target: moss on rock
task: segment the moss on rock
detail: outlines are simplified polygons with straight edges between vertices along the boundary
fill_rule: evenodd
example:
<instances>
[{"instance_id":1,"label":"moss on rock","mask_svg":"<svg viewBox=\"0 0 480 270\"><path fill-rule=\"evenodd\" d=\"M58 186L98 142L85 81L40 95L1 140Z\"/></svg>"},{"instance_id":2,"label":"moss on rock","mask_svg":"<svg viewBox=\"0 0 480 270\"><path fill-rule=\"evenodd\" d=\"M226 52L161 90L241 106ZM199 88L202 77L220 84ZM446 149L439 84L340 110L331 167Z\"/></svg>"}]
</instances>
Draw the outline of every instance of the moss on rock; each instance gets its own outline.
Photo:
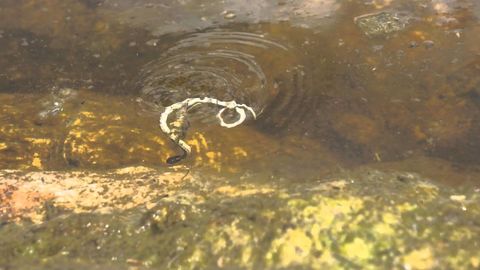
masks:
<instances>
[{"instance_id":1,"label":"moss on rock","mask_svg":"<svg viewBox=\"0 0 480 270\"><path fill-rule=\"evenodd\" d=\"M122 191L126 200L114 200L106 212L101 199L88 210L79 211L71 204L62 204L59 198L49 198L43 209L46 214L41 223L19 222L5 222L0 229L0 267L44 267L74 264L73 268L81 269L86 266L121 269L130 267L168 269L347 269L470 269L478 266L480 255L478 251L480 228L476 222L480 215L479 192L452 189L430 183L413 174L383 172L365 169L335 176L335 181L258 183L257 175L236 184L220 178L204 178L196 171L186 178L179 178L170 185L151 185L148 180L141 181L142 175L162 179L163 183L168 183L166 172L143 168L126 174L124 170L102 173L77 175L79 179L88 178L91 184L100 179L111 179L111 188L97 194L105 198ZM144 203L131 204L137 190L150 189L155 198L148 207ZM128 192L128 183L135 183L139 187ZM13 174L3 174L1 182ZM159 192L169 196L158 196ZM123 183L116 186L114 181Z\"/></svg>"}]
</instances>

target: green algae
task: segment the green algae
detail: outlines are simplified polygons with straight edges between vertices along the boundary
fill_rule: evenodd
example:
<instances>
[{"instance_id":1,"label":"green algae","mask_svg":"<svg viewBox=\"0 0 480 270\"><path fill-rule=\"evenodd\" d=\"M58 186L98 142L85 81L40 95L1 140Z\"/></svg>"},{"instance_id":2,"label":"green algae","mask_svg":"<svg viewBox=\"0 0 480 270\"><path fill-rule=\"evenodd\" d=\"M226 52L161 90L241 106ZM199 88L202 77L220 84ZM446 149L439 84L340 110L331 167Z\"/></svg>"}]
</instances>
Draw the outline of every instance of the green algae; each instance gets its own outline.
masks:
<instances>
[{"instance_id":1,"label":"green algae","mask_svg":"<svg viewBox=\"0 0 480 270\"><path fill-rule=\"evenodd\" d=\"M212 192L219 189L207 181L183 186L177 192L184 195L202 186L205 193L197 193L203 200L186 200L177 195L166 198L150 209L137 208L105 214L92 213L70 214L66 211L58 211L42 224L16 223L3 225L0 230L0 267L27 268L34 265L49 270L49 266L73 265L71 269L81 269L87 265L119 269L134 265L139 268L170 269L351 269L470 269L478 266L480 255L478 251L480 227L476 220L480 217L479 197L477 192L455 190L431 184L412 174L390 173L364 170L350 173L334 185L330 182L296 183L294 188L288 184L272 187L271 192L234 196L230 193ZM451 200L459 192L465 195L465 200ZM240 186L233 185L238 191Z\"/></svg>"},{"instance_id":2,"label":"green algae","mask_svg":"<svg viewBox=\"0 0 480 270\"><path fill-rule=\"evenodd\" d=\"M291 27L288 23L229 25L232 30L263 33L303 51L294 62L286 58L263 65L266 71L301 63L308 77L290 85L290 78L281 72L273 72L277 80L295 90L314 89L315 95L307 91L307 98L316 102L309 112L311 122L294 121L291 127L268 131L267 122L258 123L268 134L253 128L222 133L214 129L191 135L197 149L193 164L211 167L218 171L239 172L267 163L276 171L275 177L263 179L219 179L231 183L222 187L207 176L160 194L150 209L140 206L101 214L96 206L75 205L84 213L76 213L48 201L38 209L45 217L41 224L32 224L26 216L21 223L9 223L0 215L0 269L252 269L479 269L479 191L446 188L423 181L421 176L404 173L383 173L371 170L334 175L335 181L305 183L303 179L285 180L286 172L301 179L311 165L318 180L327 168L345 165L341 156L360 162L383 161L384 169L430 172L433 179L448 179L449 183L459 183L461 178L476 180L479 176L460 166L459 173L452 174L453 163L423 163L409 157L413 153L478 164L478 95L475 91L478 71L478 17L473 14L450 14L440 11L424 15L423 1L414 1L421 9L413 14L421 20L407 22L396 18L395 9L377 12L378 7L356 9L346 1L330 33L314 33L310 30ZM146 29L126 28L91 10L86 4L94 1L42 1L2 2L0 25L3 75L0 86L2 92L37 90L44 94L21 95L1 93L0 160L4 169L62 169L76 167L91 170L138 164L157 166L172 150L158 131L156 117L142 116L130 105L134 96L109 96L98 93L131 93L138 70L147 62L158 57L183 32L163 36L151 47ZM79 96L64 101L63 113L37 118L48 108L55 108L51 94L45 94L52 85L75 89ZM101 197L115 192L114 185L102 185ZM110 203L129 204L134 199L127 195ZM284 115L270 115L274 124L282 122ZM278 140L271 135L283 132L292 137ZM375 12L357 19L357 26L351 19L364 12ZM122 177L106 175L114 180L128 181L130 176ZM264 58L278 59L278 55L267 53ZM384 162L398 160L400 168ZM151 189L163 189L162 185L152 185ZM449 25L438 24L445 18ZM296 103L301 107L311 103ZM249 185L238 184L252 180ZM45 99L48 107L41 107Z\"/></svg>"}]
</instances>

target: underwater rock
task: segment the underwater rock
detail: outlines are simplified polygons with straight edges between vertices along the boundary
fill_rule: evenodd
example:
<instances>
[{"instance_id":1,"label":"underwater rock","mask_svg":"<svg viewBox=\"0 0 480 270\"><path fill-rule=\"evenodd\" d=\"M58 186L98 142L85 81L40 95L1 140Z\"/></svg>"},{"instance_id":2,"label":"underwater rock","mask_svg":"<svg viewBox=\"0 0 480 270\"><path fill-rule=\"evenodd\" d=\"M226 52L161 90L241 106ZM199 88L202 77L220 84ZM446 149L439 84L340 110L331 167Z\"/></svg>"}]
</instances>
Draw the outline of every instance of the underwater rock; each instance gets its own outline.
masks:
<instances>
[{"instance_id":1,"label":"underwater rock","mask_svg":"<svg viewBox=\"0 0 480 270\"><path fill-rule=\"evenodd\" d=\"M447 80L448 84L451 88L454 93L461 96L471 97L478 105L480 101L478 97L480 95L480 79L478 75L480 72L480 57L478 56L466 63L456 70L447 76ZM475 97L477 98L475 101Z\"/></svg>"},{"instance_id":2,"label":"underwater rock","mask_svg":"<svg viewBox=\"0 0 480 270\"><path fill-rule=\"evenodd\" d=\"M338 120L334 121L333 126L334 130L340 135L348 140L360 145L371 144L380 137L382 129L377 122L366 116L362 115L349 113L344 113L346 114L341 115Z\"/></svg>"},{"instance_id":3,"label":"underwater rock","mask_svg":"<svg viewBox=\"0 0 480 270\"><path fill-rule=\"evenodd\" d=\"M159 170L142 167L131 167L115 171L99 172L40 172L26 173L11 171L1 171L0 178L1 185L16 185L12 195L2 193L1 210L3 220L0 229L0 267L23 268L33 265L38 269L66 266L73 270L96 267L123 269L133 264L140 269L148 268L167 269L210 269L225 268L248 269L284 269L288 268L315 269L374 268L407 269L473 269L480 265L479 241L480 227L476 221L480 216L480 197L477 189L454 189L433 184L418 175L404 172L389 173L368 169L347 172L335 175L327 180L286 182L278 181L260 183L258 174L239 181L209 176L194 170L186 177L184 169ZM40 197L38 205L22 208L12 201L16 192L35 192L52 195ZM35 224L29 223L29 213L41 213ZM11 213L16 206L16 222L4 216ZM23 221L18 220L23 212Z\"/></svg>"},{"instance_id":4,"label":"underwater rock","mask_svg":"<svg viewBox=\"0 0 480 270\"><path fill-rule=\"evenodd\" d=\"M0 101L3 105L0 109L4 117L0 118L0 161L5 169L51 169L74 168L112 168L141 164L153 166L166 166L165 160L180 150L162 133L158 123L160 112L146 115L130 97L110 96L82 89L67 89L69 95L60 98L60 94L34 95L0 94ZM185 162L189 165L210 168L216 171L237 172L246 167L271 166L269 156L284 153L298 158L298 163L293 164L305 164L305 160L320 160L314 156L321 155L321 168L336 164L331 154L309 138L295 137L273 138L247 126L230 129L223 128L218 125L203 125L194 122L187 134L186 141L192 148L192 154ZM50 111L55 108L55 102L62 106L54 114ZM49 112L43 119L38 117L44 112ZM284 142L289 142L288 148ZM318 168L318 164L311 165Z\"/></svg>"},{"instance_id":5,"label":"underwater rock","mask_svg":"<svg viewBox=\"0 0 480 270\"><path fill-rule=\"evenodd\" d=\"M102 85L104 90L117 92L122 91L126 88L131 89L126 83L131 80L131 71L127 75L127 70L134 70L139 57L135 55L139 50L128 49L127 45L141 35L143 31L126 32L124 27L113 22L107 21L99 16L92 7L97 1L59 0L41 0L37 1L22 0L18 1L2 1L0 11L0 34L2 41L0 45L0 67L2 71L0 78L0 92L38 92L50 89L52 85L60 80L67 79L74 82L70 87L77 87L81 86L90 87ZM125 61L126 65L119 63L120 59L129 58Z\"/></svg>"},{"instance_id":6,"label":"underwater rock","mask_svg":"<svg viewBox=\"0 0 480 270\"><path fill-rule=\"evenodd\" d=\"M381 170L407 171L419 174L437 183L442 183L446 185L455 186L475 184L480 177L480 173L477 169L469 170L464 167L454 163L447 161L443 159L423 156L414 156L399 161L370 163L364 166L371 168Z\"/></svg>"},{"instance_id":7,"label":"underwater rock","mask_svg":"<svg viewBox=\"0 0 480 270\"><path fill-rule=\"evenodd\" d=\"M362 15L354 18L354 22L361 28L365 35L370 36L378 36L385 35L402 30L405 28L408 22L408 16L402 16L402 14L394 14L387 12L381 11L383 12Z\"/></svg>"},{"instance_id":8,"label":"underwater rock","mask_svg":"<svg viewBox=\"0 0 480 270\"><path fill-rule=\"evenodd\" d=\"M70 0L46 0L34 1L22 0L11 3L7 3L0 10L0 24L4 30L21 30L47 39L50 43L48 47L60 49L67 49L73 45L80 43L85 46L90 50L99 53L106 53L110 50L116 49L122 41L121 37L108 30L118 29L116 25L108 23L97 16L89 9L87 3L82 3L82 1Z\"/></svg>"},{"instance_id":9,"label":"underwater rock","mask_svg":"<svg viewBox=\"0 0 480 270\"><path fill-rule=\"evenodd\" d=\"M480 144L478 137L480 130L479 122L480 118L480 107L479 90L480 82L477 75L480 70L480 58L476 57L457 68L445 78L445 84L437 90L437 93L428 98L423 107L418 112L423 118L416 120L417 126L414 127L419 138L426 142L425 147L432 155L459 162L471 163L478 164L478 152L480 149Z\"/></svg>"},{"instance_id":10,"label":"underwater rock","mask_svg":"<svg viewBox=\"0 0 480 270\"><path fill-rule=\"evenodd\" d=\"M464 139L475 126L476 118L480 117L480 112L467 99L461 98L443 96L441 97L433 97L428 100L425 105L425 110L422 114L426 120L421 126L427 135L433 141L430 143L441 144L451 144L460 141L465 141Z\"/></svg>"}]
</instances>

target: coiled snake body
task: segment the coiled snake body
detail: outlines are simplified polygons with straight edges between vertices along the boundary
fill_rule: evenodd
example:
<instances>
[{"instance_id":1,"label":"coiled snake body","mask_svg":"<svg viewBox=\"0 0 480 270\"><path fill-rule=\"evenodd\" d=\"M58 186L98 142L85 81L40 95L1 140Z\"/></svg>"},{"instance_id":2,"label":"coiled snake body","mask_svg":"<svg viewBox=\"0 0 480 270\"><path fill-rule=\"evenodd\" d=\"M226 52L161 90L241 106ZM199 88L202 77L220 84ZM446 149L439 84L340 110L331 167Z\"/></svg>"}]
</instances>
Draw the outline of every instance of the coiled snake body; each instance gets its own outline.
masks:
<instances>
[{"instance_id":1,"label":"coiled snake body","mask_svg":"<svg viewBox=\"0 0 480 270\"><path fill-rule=\"evenodd\" d=\"M189 123L187 117L188 111L193 107L199 104L211 104L222 107L216 116L219 120L221 126L228 128L232 128L237 126L244 122L246 118L245 110L249 111L255 120L256 118L256 113L252 108L244 104L238 104L234 101L222 101L212 98L205 97L203 98L188 98L181 102L175 103L167 107L160 117L160 128L172 141L182 149L183 154L170 157L165 161L171 165L180 161L187 157L191 152L191 147L183 140L189 127ZM239 117L235 122L229 123L225 122L222 115L226 109L235 110ZM177 119L169 124L168 121L169 114L179 110Z\"/></svg>"}]
</instances>

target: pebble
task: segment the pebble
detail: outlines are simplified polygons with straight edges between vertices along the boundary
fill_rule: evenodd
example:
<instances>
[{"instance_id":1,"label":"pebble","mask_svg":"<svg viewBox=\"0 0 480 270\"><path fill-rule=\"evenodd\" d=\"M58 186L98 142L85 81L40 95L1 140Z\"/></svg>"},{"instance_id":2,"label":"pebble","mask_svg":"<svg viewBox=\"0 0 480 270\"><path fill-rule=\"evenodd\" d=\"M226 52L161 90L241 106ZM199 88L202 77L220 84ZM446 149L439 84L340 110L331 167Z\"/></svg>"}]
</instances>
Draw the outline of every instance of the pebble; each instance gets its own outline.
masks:
<instances>
[{"instance_id":1,"label":"pebble","mask_svg":"<svg viewBox=\"0 0 480 270\"><path fill-rule=\"evenodd\" d=\"M434 42L431 40L425 40L423 43L424 47L427 49L429 49L433 47L434 46Z\"/></svg>"},{"instance_id":2,"label":"pebble","mask_svg":"<svg viewBox=\"0 0 480 270\"><path fill-rule=\"evenodd\" d=\"M29 44L27 40L26 39L22 39L21 44L19 45L24 46L28 46Z\"/></svg>"},{"instance_id":3,"label":"pebble","mask_svg":"<svg viewBox=\"0 0 480 270\"><path fill-rule=\"evenodd\" d=\"M151 46L157 46L158 44L159 39L152 39L148 41L147 40L146 45Z\"/></svg>"},{"instance_id":4,"label":"pebble","mask_svg":"<svg viewBox=\"0 0 480 270\"><path fill-rule=\"evenodd\" d=\"M231 11L225 11L224 14L224 18L227 19L234 19L236 16L236 14Z\"/></svg>"},{"instance_id":5,"label":"pebble","mask_svg":"<svg viewBox=\"0 0 480 270\"><path fill-rule=\"evenodd\" d=\"M466 200L466 196L464 195L451 195L450 198L452 201L462 202Z\"/></svg>"}]
</instances>

